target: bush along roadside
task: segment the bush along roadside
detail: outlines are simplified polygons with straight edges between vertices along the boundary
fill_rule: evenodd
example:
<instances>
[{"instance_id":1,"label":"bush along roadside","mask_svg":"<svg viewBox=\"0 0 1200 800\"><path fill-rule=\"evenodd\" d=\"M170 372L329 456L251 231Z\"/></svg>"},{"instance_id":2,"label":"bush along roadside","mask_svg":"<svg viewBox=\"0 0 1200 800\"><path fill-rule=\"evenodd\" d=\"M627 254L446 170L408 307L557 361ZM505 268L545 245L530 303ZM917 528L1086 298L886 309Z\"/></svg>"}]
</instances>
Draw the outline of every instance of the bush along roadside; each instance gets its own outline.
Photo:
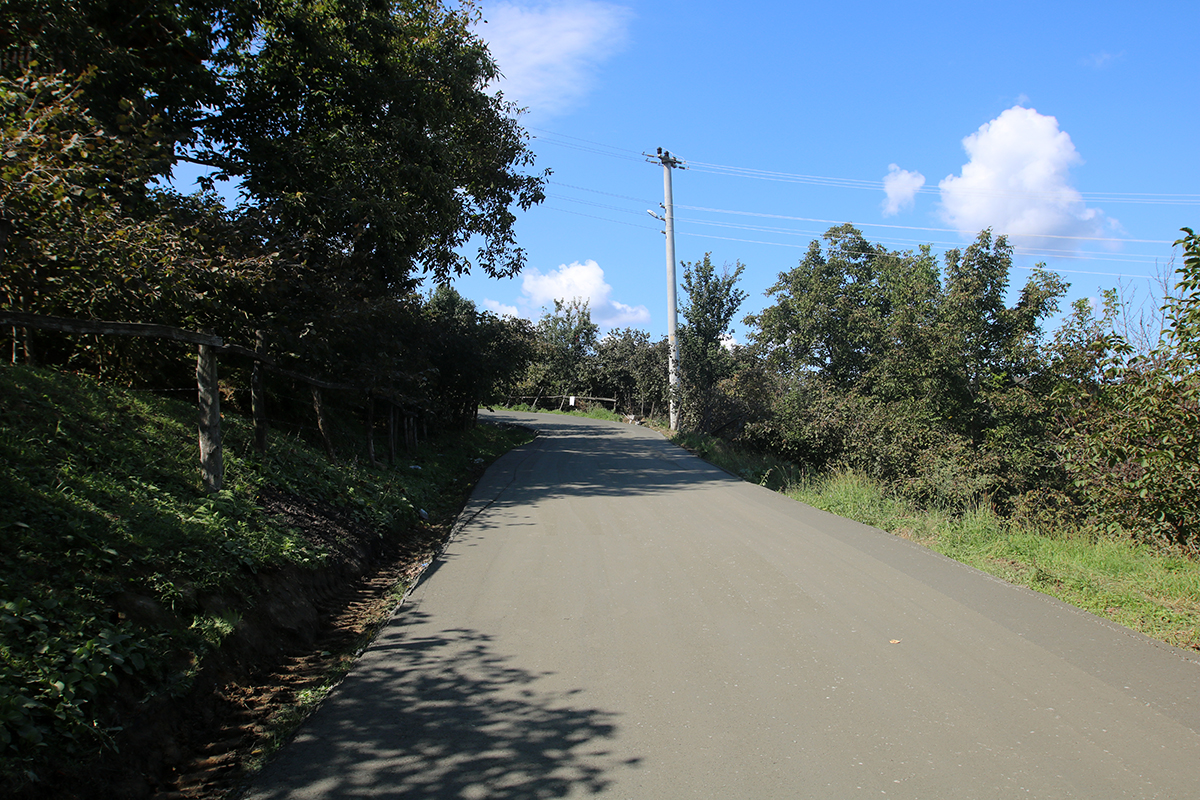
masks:
<instances>
[{"instance_id":1,"label":"bush along roadside","mask_svg":"<svg viewBox=\"0 0 1200 800\"><path fill-rule=\"evenodd\" d=\"M530 435L486 426L428 441L389 468L333 462L300 438L276 435L266 458L254 453L252 426L236 416L223 419L226 466L226 488L212 496L201 491L197 465L194 406L102 385L85 377L23 367L0 367L0 676L0 788L42 796L66 765L88 764L130 742L137 708L163 710L253 664L245 663L279 643L254 641L253 622L266 618L295 639L311 638L313 612L287 602L298 586L335 582L363 572L364 564L434 522L453 518L483 466ZM170 753L164 753L158 770L170 771Z\"/></svg>"},{"instance_id":2,"label":"bush along roadside","mask_svg":"<svg viewBox=\"0 0 1200 800\"><path fill-rule=\"evenodd\" d=\"M766 486L798 501L908 539L1009 582L1024 585L1178 647L1200 651L1200 564L1185 551L1148 542L1122 531L1090 525L1068 513L1049 514L1044 503L1003 518L986 505L960 510L918 507L913 501L890 492L879 481L847 469L815 474L780 459L750 452L715 437L689 433L674 435L671 440L747 481Z\"/></svg>"}]
</instances>

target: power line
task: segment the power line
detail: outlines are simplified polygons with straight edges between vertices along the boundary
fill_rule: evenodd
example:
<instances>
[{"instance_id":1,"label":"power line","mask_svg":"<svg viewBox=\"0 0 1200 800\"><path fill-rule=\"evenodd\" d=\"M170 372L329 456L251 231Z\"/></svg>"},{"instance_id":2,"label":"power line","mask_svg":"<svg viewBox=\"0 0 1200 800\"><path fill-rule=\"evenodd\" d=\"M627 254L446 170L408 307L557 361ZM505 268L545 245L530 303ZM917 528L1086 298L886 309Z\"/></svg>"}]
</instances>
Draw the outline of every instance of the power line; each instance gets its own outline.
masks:
<instances>
[{"instance_id":1,"label":"power line","mask_svg":"<svg viewBox=\"0 0 1200 800\"><path fill-rule=\"evenodd\" d=\"M759 212L753 212L682 205L677 207L697 211L798 221L834 224L841 224L846 221L800 217ZM1174 244L1168 240L1128 239L1117 238L1044 234L1016 234L1011 236L1024 236L1032 238L1048 238L1070 240L1127 243ZM865 222L867 223L853 223L857 226L869 227L951 233L960 233L957 229L952 229Z\"/></svg>"},{"instance_id":2,"label":"power line","mask_svg":"<svg viewBox=\"0 0 1200 800\"><path fill-rule=\"evenodd\" d=\"M1148 254L1134 258L1107 256L1100 254L1077 254L1031 250L1015 247L1016 254L1030 258L1051 258L1104 261L1113 263L1150 264L1160 263L1161 259ZM684 236L797 249L807 249L808 245L708 234L682 229L679 234ZM546 204L545 209L614 224L624 225L648 232L662 233L661 229L572 210ZM1119 278L1134 278L1152 280L1153 276L1137 274L1063 269L1055 267L1049 271L1058 273L1088 275ZM942 243L911 240L884 239L875 243L884 245L927 244L945 244L958 247L960 243ZM819 237L823 232L799 232L794 235L805 235ZM751 226L740 226L728 225L732 228L741 228L752 232L758 229ZM1030 270L1038 267L1013 264L1013 268ZM787 232L767 229L761 232ZM719 223L706 223L714 226Z\"/></svg>"},{"instance_id":3,"label":"power line","mask_svg":"<svg viewBox=\"0 0 1200 800\"><path fill-rule=\"evenodd\" d=\"M694 171L760 180L876 191L885 191L883 181L792 173L688 160L689 165ZM1092 202L1191 206L1200 204L1200 194L1192 193L1109 192L1035 192L983 190L959 190L977 196L1062 197L1072 200L1078 199ZM639 151L598 142L538 128L530 129L547 135L534 137L550 144L626 160L638 161ZM940 194L941 188L927 185L916 191L923 194Z\"/></svg>"},{"instance_id":4,"label":"power line","mask_svg":"<svg viewBox=\"0 0 1200 800\"><path fill-rule=\"evenodd\" d=\"M678 208L704 212L746 216L836 225L844 223L846 220L801 217L797 216L695 206L677 204ZM1123 243L1158 244L1172 245L1174 240L1157 240L1108 237L1079 236L1056 234L1011 234L1010 236L1025 236L1033 238L1047 238L1069 240ZM863 222L854 224L858 227L869 227L942 233L961 234L957 229L903 225L888 223ZM578 190L636 202L640 204L654 203L651 200L597 190L586 187L549 180L548 183Z\"/></svg>"},{"instance_id":5,"label":"power line","mask_svg":"<svg viewBox=\"0 0 1200 800\"><path fill-rule=\"evenodd\" d=\"M1026 258L1065 259L1143 265L1160 264L1164 257L1151 254L1127 254L1081 253L1072 250L1028 247L1013 242L1014 253ZM755 225L685 217L677 220L689 226L697 225L785 236L821 237L826 231ZM846 221L830 219L685 205L677 205L678 208L707 213L829 225L839 225ZM1173 245L1174 241L1056 234L1024 234L1025 238L1048 239L1083 242ZM551 180L547 183L570 189L636 203L643 207L654 202L645 198L599 190L594 188ZM963 235L958 229L867 222L855 223L856 227ZM809 245L724 236L685 230L680 234L695 237L803 249ZM889 246L929 245L944 249L963 246L961 241L933 241L885 236L877 243ZM642 211L611 204L593 202L560 194L550 194L554 199L640 217ZM793 176L783 173L726 167L698 162L703 166L709 166L719 169L734 169L767 176L776 175L847 184L866 185L872 182L824 178L820 176ZM647 230L652 228L625 221L554 207L560 212ZM622 157L633 159L633 152L575 137L566 137L585 144L618 151ZM1057 270L1065 273L1095 275L1110 277L1130 277L1122 273L1073 270ZM1008 238L1020 240L1023 236L1010 234Z\"/></svg>"}]
</instances>

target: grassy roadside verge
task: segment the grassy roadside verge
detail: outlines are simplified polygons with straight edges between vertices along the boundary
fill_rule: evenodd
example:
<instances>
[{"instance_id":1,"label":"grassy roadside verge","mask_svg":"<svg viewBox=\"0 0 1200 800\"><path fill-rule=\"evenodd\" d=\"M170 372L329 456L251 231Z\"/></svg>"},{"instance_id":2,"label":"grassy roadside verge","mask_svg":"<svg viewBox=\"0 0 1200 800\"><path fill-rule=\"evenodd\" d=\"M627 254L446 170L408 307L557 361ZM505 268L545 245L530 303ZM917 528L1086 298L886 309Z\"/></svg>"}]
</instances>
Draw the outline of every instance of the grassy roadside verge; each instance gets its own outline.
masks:
<instances>
[{"instance_id":1,"label":"grassy roadside verge","mask_svg":"<svg viewBox=\"0 0 1200 800\"><path fill-rule=\"evenodd\" d=\"M718 439L681 433L671 440L747 481L767 486L803 503L888 531L1010 582L1026 586L1175 646L1200 651L1200 562L1124 538L1044 520L1017 523L1000 517L984 507L962 514L920 509L887 493L873 481L850 472L809 477L794 465L741 451Z\"/></svg>"},{"instance_id":2,"label":"grassy roadside verge","mask_svg":"<svg viewBox=\"0 0 1200 800\"><path fill-rule=\"evenodd\" d=\"M0 373L0 786L15 786L36 778L50 762L86 761L118 741L118 706L153 698L183 697L193 685L202 662L236 632L260 600L257 576L276 570L317 570L347 543L310 537L261 510L265 491L306 500L344 518L361 536L385 543L422 524L421 509L435 520L455 513L479 469L529 435L483 425L465 434L427 441L391 469L350 462L330 463L319 450L294 437L275 435L265 459L253 453L251 427L233 414L223 420L227 486L218 495L205 495L199 484L194 405L116 389L79 376L6 365Z\"/></svg>"}]
</instances>

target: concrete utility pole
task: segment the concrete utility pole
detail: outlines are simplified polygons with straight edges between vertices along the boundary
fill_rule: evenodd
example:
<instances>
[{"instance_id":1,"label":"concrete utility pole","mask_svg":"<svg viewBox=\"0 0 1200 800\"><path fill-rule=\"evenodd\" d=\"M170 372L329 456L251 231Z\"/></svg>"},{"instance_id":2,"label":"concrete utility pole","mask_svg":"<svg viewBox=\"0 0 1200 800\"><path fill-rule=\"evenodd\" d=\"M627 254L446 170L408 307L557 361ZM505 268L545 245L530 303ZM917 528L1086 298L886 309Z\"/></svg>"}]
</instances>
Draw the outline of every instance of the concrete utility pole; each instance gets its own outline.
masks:
<instances>
[{"instance_id":1,"label":"concrete utility pole","mask_svg":"<svg viewBox=\"0 0 1200 800\"><path fill-rule=\"evenodd\" d=\"M665 217L659 217L651 211L650 213L665 222L667 279L668 285L667 297L668 323L668 365L670 429L678 430L678 373L679 351L677 332L677 314L672 182L672 168L686 169L686 165L659 146L655 155L643 153L650 163L660 162L664 170L664 207Z\"/></svg>"}]
</instances>

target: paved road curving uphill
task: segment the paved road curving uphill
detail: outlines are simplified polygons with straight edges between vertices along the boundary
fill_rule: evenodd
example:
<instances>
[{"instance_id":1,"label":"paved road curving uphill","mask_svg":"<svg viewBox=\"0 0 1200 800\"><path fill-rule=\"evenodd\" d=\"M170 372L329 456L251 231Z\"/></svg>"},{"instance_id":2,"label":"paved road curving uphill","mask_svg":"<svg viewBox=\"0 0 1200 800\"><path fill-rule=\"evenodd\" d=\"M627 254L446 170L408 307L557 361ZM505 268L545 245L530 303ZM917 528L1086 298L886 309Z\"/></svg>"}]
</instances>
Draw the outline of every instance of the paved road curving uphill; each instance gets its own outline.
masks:
<instances>
[{"instance_id":1,"label":"paved road curving uphill","mask_svg":"<svg viewBox=\"0 0 1200 800\"><path fill-rule=\"evenodd\" d=\"M251 798L811 798L1200 798L1200 665L1197 658L1023 588L1009 585L910 543L740 482L642 428L552 415L489 413L482 417L535 426L540 438L498 460L479 484L456 537L349 677L260 777Z\"/></svg>"}]
</instances>

